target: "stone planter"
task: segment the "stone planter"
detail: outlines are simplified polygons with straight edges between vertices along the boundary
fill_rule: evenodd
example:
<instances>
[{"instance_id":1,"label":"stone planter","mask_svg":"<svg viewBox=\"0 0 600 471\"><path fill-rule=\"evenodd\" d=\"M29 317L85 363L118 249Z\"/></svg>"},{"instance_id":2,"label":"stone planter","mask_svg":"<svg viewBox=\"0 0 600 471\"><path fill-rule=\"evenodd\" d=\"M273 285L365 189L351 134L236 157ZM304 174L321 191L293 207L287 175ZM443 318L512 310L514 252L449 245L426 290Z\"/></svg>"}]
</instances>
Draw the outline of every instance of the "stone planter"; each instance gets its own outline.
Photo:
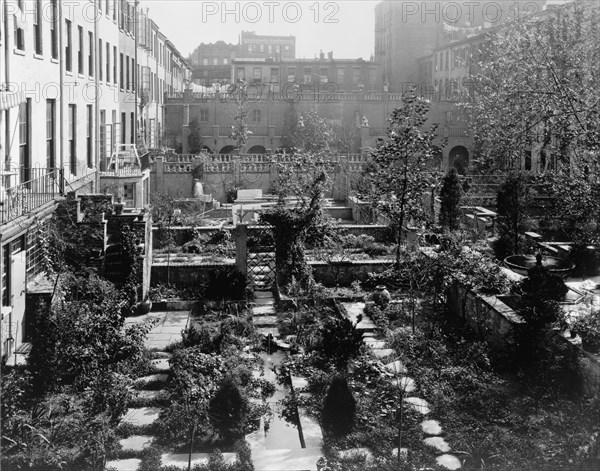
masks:
<instances>
[{"instance_id":1,"label":"stone planter","mask_svg":"<svg viewBox=\"0 0 600 471\"><path fill-rule=\"evenodd\" d=\"M151 311L152 307L152 303L153 302L148 299L146 299L138 304L137 309L137 313L140 315L147 314Z\"/></svg>"}]
</instances>

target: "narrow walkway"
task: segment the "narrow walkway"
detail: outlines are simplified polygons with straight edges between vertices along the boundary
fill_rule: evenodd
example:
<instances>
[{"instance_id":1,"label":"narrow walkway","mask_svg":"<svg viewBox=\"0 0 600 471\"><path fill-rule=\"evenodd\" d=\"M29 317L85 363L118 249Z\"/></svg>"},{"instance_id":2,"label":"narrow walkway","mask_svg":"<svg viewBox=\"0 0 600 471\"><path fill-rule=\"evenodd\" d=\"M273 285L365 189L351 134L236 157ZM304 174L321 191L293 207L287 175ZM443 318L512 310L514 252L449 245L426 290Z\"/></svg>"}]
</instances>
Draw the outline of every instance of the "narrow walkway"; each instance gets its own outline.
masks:
<instances>
[{"instance_id":1,"label":"narrow walkway","mask_svg":"<svg viewBox=\"0 0 600 471\"><path fill-rule=\"evenodd\" d=\"M264 423L261 419L260 429L245 437L252 449L252 460L256 471L306 471L316 469L316 462L321 455L322 435L320 425L311 418L299 411L304 447L301 446L300 438L291 445L284 440L282 435L290 433L291 426L285 424L283 420L274 421L267 431L263 431ZM255 304L252 309L252 320L258 331L266 336L270 336L276 346L285 347L286 343L281 340L276 321L275 302L271 291L255 291ZM293 386L297 394L307 383L306 378L292 378ZM291 392L280 388L273 399L280 399ZM274 380L274 374L270 373L268 379ZM277 408L277 404L271 401L272 407ZM270 368L266 364L264 368Z\"/></svg>"},{"instance_id":2,"label":"narrow walkway","mask_svg":"<svg viewBox=\"0 0 600 471\"><path fill-rule=\"evenodd\" d=\"M353 322L358 321L358 315L362 316L361 322L357 325L357 329L363 331L363 338L366 344L370 347L374 354L382 363L382 374L388 376L395 385L403 389L404 397L403 402L415 411L423 416L421 427L425 437L423 442L434 449L436 453L436 464L450 470L459 470L462 466L460 461L455 455L449 454L451 447L442 436L442 428L437 421L429 418L430 406L426 400L412 395L416 388L416 384L413 378L409 377L407 367L399 360L391 360L398 355L393 349L387 348L385 340L380 337L380 333L371 319L364 314L365 302L351 303L341 303L348 318ZM400 453L408 454L408 449L401 449ZM393 453L397 456L399 448L395 448Z\"/></svg>"}]
</instances>

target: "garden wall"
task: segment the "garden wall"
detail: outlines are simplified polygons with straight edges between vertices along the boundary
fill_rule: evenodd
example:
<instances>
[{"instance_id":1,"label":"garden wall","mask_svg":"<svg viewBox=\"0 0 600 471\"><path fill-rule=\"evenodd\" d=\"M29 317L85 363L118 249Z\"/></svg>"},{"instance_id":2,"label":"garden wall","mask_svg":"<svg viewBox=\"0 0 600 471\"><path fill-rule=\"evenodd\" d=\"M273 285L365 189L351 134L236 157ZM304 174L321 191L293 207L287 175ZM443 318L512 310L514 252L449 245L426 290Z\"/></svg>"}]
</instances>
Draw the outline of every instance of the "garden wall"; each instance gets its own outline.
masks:
<instances>
[{"instance_id":1,"label":"garden wall","mask_svg":"<svg viewBox=\"0 0 600 471\"><path fill-rule=\"evenodd\" d=\"M334 262L330 263L313 261L308 263L313 269L314 279L328 287L340 286L345 287L350 286L352 282L357 281L363 282L367 280L369 273L379 273L384 271L389 268L393 264L393 260L368 260L364 261L350 261Z\"/></svg>"},{"instance_id":2,"label":"garden wall","mask_svg":"<svg viewBox=\"0 0 600 471\"><path fill-rule=\"evenodd\" d=\"M235 262L223 262L219 263L199 263L193 264L189 263L183 264L179 263L175 264L159 263L152 264L151 276L153 285L170 283L182 287L192 287L204 285L208 285L216 272L220 270L231 270L232 272L236 270Z\"/></svg>"},{"instance_id":3,"label":"garden wall","mask_svg":"<svg viewBox=\"0 0 600 471\"><path fill-rule=\"evenodd\" d=\"M192 240L195 232L200 234L209 235L217 233L222 230L220 226L174 226L169 229L176 245L180 246ZM155 226L152 230L154 235L153 240L153 245L155 249L160 241L157 235L159 228ZM233 226L223 226L223 230L233 231Z\"/></svg>"},{"instance_id":4,"label":"garden wall","mask_svg":"<svg viewBox=\"0 0 600 471\"><path fill-rule=\"evenodd\" d=\"M515 341L513 337L515 326L526 322L515 311L495 296L490 296L468 290L456 281L447 291L447 306L450 312L464 321L479 335L496 348L505 349Z\"/></svg>"}]
</instances>

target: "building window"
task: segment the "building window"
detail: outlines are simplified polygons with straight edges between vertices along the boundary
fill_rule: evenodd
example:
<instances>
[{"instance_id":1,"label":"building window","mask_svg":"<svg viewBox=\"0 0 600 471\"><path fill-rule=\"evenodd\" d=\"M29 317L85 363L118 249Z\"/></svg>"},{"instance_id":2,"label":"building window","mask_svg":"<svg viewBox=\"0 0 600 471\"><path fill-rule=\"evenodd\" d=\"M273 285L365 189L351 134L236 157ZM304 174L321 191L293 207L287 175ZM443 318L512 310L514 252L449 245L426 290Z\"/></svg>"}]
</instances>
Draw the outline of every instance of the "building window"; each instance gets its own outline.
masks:
<instances>
[{"instance_id":1,"label":"building window","mask_svg":"<svg viewBox=\"0 0 600 471\"><path fill-rule=\"evenodd\" d=\"M261 110L253 110L252 115L252 122L255 123L261 123L262 117L262 115Z\"/></svg>"},{"instance_id":2,"label":"building window","mask_svg":"<svg viewBox=\"0 0 600 471\"><path fill-rule=\"evenodd\" d=\"M42 15L41 0L36 0L35 3L34 30L34 37L35 53L41 56L43 52L42 47Z\"/></svg>"},{"instance_id":3,"label":"building window","mask_svg":"<svg viewBox=\"0 0 600 471\"><path fill-rule=\"evenodd\" d=\"M271 68L271 82L279 82L279 69L277 68Z\"/></svg>"},{"instance_id":4,"label":"building window","mask_svg":"<svg viewBox=\"0 0 600 471\"><path fill-rule=\"evenodd\" d=\"M55 115L56 103L54 99L48 99L46 102L46 151L47 167L49 170L55 168L55 136L56 132L55 123Z\"/></svg>"},{"instance_id":5,"label":"building window","mask_svg":"<svg viewBox=\"0 0 600 471\"><path fill-rule=\"evenodd\" d=\"M275 51L276 53L280 53L281 51L281 47L278 43L276 46L275 44Z\"/></svg>"},{"instance_id":6,"label":"building window","mask_svg":"<svg viewBox=\"0 0 600 471\"><path fill-rule=\"evenodd\" d=\"M245 69L242 67L238 67L236 70L236 75L238 80L245 80Z\"/></svg>"},{"instance_id":7,"label":"building window","mask_svg":"<svg viewBox=\"0 0 600 471\"><path fill-rule=\"evenodd\" d=\"M92 140L93 132L93 109L92 105L87 105L87 122L86 128L87 132L86 139L87 163L88 168L93 168L93 138Z\"/></svg>"},{"instance_id":8,"label":"building window","mask_svg":"<svg viewBox=\"0 0 600 471\"><path fill-rule=\"evenodd\" d=\"M326 68L320 68L320 72L319 72L321 80L322 83L326 83L328 80L328 69Z\"/></svg>"},{"instance_id":9,"label":"building window","mask_svg":"<svg viewBox=\"0 0 600 471\"><path fill-rule=\"evenodd\" d=\"M121 143L124 144L126 143L126 114L127 113L123 112L121 114Z\"/></svg>"},{"instance_id":10,"label":"building window","mask_svg":"<svg viewBox=\"0 0 600 471\"><path fill-rule=\"evenodd\" d=\"M118 2L118 0L113 0L113 20L117 20Z\"/></svg>"},{"instance_id":11,"label":"building window","mask_svg":"<svg viewBox=\"0 0 600 471\"><path fill-rule=\"evenodd\" d=\"M88 66L88 75L93 78L94 72L94 63L93 59L94 41L92 32L88 33L89 39L88 44L89 42Z\"/></svg>"},{"instance_id":12,"label":"building window","mask_svg":"<svg viewBox=\"0 0 600 471\"><path fill-rule=\"evenodd\" d=\"M361 72L359 68L354 68L353 71L353 83L356 84L360 83L360 78Z\"/></svg>"},{"instance_id":13,"label":"building window","mask_svg":"<svg viewBox=\"0 0 600 471\"><path fill-rule=\"evenodd\" d=\"M130 65L129 56L127 56L125 57L126 67L126 79L125 86L128 91L130 87Z\"/></svg>"},{"instance_id":14,"label":"building window","mask_svg":"<svg viewBox=\"0 0 600 471\"><path fill-rule=\"evenodd\" d=\"M15 47L20 50L25 50L24 36L24 32L23 28L17 27L18 24L15 20ZM23 0L18 0L17 5L22 16L23 12Z\"/></svg>"},{"instance_id":15,"label":"building window","mask_svg":"<svg viewBox=\"0 0 600 471\"><path fill-rule=\"evenodd\" d=\"M98 51L99 65L98 77L101 82L103 79L103 56L102 58L103 50L103 46L102 41L103 40L99 39L99 47Z\"/></svg>"},{"instance_id":16,"label":"building window","mask_svg":"<svg viewBox=\"0 0 600 471\"><path fill-rule=\"evenodd\" d=\"M53 59L58 59L58 45L57 16L58 18L57 11L57 0L52 0L51 5L50 14L51 12L50 25L51 49L51 55Z\"/></svg>"},{"instance_id":17,"label":"building window","mask_svg":"<svg viewBox=\"0 0 600 471\"><path fill-rule=\"evenodd\" d=\"M260 52L263 53L265 49L264 48L264 44L260 44Z\"/></svg>"},{"instance_id":18,"label":"building window","mask_svg":"<svg viewBox=\"0 0 600 471\"><path fill-rule=\"evenodd\" d=\"M19 164L21 168L21 182L25 182L30 180L30 171L31 161L30 157L31 143L31 99L29 98L19 106L19 115L18 119L19 123Z\"/></svg>"},{"instance_id":19,"label":"building window","mask_svg":"<svg viewBox=\"0 0 600 471\"><path fill-rule=\"evenodd\" d=\"M203 122L208 122L209 120L209 114L208 109L200 109L200 121Z\"/></svg>"},{"instance_id":20,"label":"building window","mask_svg":"<svg viewBox=\"0 0 600 471\"><path fill-rule=\"evenodd\" d=\"M339 83L340 84L344 83L345 79L345 69L340 67L340 68L337 69L337 80Z\"/></svg>"},{"instance_id":21,"label":"building window","mask_svg":"<svg viewBox=\"0 0 600 471\"><path fill-rule=\"evenodd\" d=\"M288 82L295 82L296 78L296 72L294 67L288 69Z\"/></svg>"},{"instance_id":22,"label":"building window","mask_svg":"<svg viewBox=\"0 0 600 471\"><path fill-rule=\"evenodd\" d=\"M66 29L66 34L65 57L65 61L66 61L65 65L66 71L72 72L72 32L71 27L72 29L71 22L68 20L65 21Z\"/></svg>"},{"instance_id":23,"label":"building window","mask_svg":"<svg viewBox=\"0 0 600 471\"><path fill-rule=\"evenodd\" d=\"M123 89L124 89L124 58L123 53L120 53L120 88Z\"/></svg>"},{"instance_id":24,"label":"building window","mask_svg":"<svg viewBox=\"0 0 600 471\"><path fill-rule=\"evenodd\" d=\"M208 65L208 58L203 58L202 61L202 65Z\"/></svg>"},{"instance_id":25,"label":"building window","mask_svg":"<svg viewBox=\"0 0 600 471\"><path fill-rule=\"evenodd\" d=\"M106 79L107 85L110 81L110 75L111 71L110 66L110 45L107 41L106 46Z\"/></svg>"},{"instance_id":26,"label":"building window","mask_svg":"<svg viewBox=\"0 0 600 471\"><path fill-rule=\"evenodd\" d=\"M309 83L311 82L312 70L311 68L304 68L304 83Z\"/></svg>"},{"instance_id":27,"label":"building window","mask_svg":"<svg viewBox=\"0 0 600 471\"><path fill-rule=\"evenodd\" d=\"M268 46L268 53L272 53L272 46L270 43Z\"/></svg>"},{"instance_id":28,"label":"building window","mask_svg":"<svg viewBox=\"0 0 600 471\"><path fill-rule=\"evenodd\" d=\"M253 68L253 79L256 81L260 81L262 77L262 70L260 67L257 67Z\"/></svg>"},{"instance_id":29,"label":"building window","mask_svg":"<svg viewBox=\"0 0 600 471\"><path fill-rule=\"evenodd\" d=\"M135 122L135 115L132 111L130 114L130 130L131 128L130 137L130 142L131 144L135 144L135 127L136 129Z\"/></svg>"},{"instance_id":30,"label":"building window","mask_svg":"<svg viewBox=\"0 0 600 471\"><path fill-rule=\"evenodd\" d=\"M136 81L135 58L131 58L131 78L130 89L133 91L135 91L136 85Z\"/></svg>"},{"instance_id":31,"label":"building window","mask_svg":"<svg viewBox=\"0 0 600 471\"><path fill-rule=\"evenodd\" d=\"M223 59L223 64L226 65L230 64L229 63L228 59L226 58Z\"/></svg>"},{"instance_id":32,"label":"building window","mask_svg":"<svg viewBox=\"0 0 600 471\"><path fill-rule=\"evenodd\" d=\"M110 16L110 0L106 0L105 9L107 17L108 16Z\"/></svg>"},{"instance_id":33,"label":"building window","mask_svg":"<svg viewBox=\"0 0 600 471\"><path fill-rule=\"evenodd\" d=\"M83 41L83 30L81 26L79 26L78 29L78 51L77 55L78 65L78 71L79 75L84 73L83 57L83 50L84 46Z\"/></svg>"},{"instance_id":34,"label":"building window","mask_svg":"<svg viewBox=\"0 0 600 471\"><path fill-rule=\"evenodd\" d=\"M213 58L213 65L218 65L218 58Z\"/></svg>"},{"instance_id":35,"label":"building window","mask_svg":"<svg viewBox=\"0 0 600 471\"><path fill-rule=\"evenodd\" d=\"M117 77L117 47L115 46L113 46L113 82L116 86L118 82Z\"/></svg>"},{"instance_id":36,"label":"building window","mask_svg":"<svg viewBox=\"0 0 600 471\"><path fill-rule=\"evenodd\" d=\"M76 138L77 132L76 128L77 124L77 119L76 104L68 104L68 143L69 159L71 170L71 175L77 175L77 168L76 145Z\"/></svg>"}]
</instances>

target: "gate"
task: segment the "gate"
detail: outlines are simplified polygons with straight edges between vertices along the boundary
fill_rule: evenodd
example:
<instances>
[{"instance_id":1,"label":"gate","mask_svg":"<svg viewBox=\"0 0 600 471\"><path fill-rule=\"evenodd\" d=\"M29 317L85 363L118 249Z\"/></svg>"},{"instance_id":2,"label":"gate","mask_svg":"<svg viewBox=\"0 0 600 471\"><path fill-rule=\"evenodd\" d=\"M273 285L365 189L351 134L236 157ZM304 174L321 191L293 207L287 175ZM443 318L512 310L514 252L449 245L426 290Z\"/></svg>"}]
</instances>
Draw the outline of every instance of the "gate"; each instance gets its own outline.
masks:
<instances>
[{"instance_id":1,"label":"gate","mask_svg":"<svg viewBox=\"0 0 600 471\"><path fill-rule=\"evenodd\" d=\"M254 290L270 290L276 279L275 243L271 226L263 225L249 225L247 228L247 242L246 246L247 268L247 280Z\"/></svg>"}]
</instances>

